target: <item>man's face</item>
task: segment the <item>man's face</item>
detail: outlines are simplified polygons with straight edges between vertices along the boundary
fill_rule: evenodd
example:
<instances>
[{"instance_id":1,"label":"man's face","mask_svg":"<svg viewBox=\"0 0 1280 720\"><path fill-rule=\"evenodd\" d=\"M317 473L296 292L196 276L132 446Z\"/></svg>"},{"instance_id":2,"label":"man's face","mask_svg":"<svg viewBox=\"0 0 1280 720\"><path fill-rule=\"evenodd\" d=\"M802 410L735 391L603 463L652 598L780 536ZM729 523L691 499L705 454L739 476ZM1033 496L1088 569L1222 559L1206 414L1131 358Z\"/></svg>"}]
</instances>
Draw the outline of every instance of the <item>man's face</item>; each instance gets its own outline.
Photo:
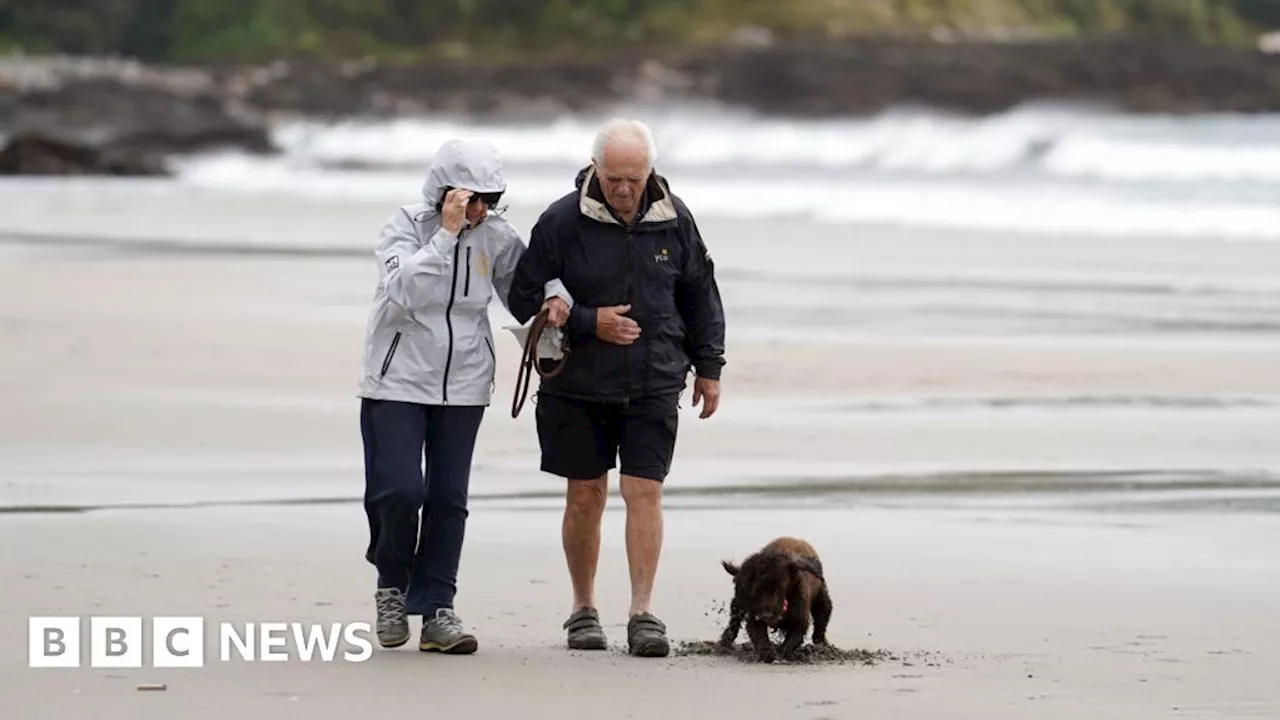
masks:
<instances>
[{"instance_id":1,"label":"man's face","mask_svg":"<svg viewBox=\"0 0 1280 720\"><path fill-rule=\"evenodd\" d=\"M643 148L620 147L607 149L604 154L603 162L597 166L599 182L606 201L617 213L629 218L638 210L641 197L651 170L646 159Z\"/></svg>"}]
</instances>

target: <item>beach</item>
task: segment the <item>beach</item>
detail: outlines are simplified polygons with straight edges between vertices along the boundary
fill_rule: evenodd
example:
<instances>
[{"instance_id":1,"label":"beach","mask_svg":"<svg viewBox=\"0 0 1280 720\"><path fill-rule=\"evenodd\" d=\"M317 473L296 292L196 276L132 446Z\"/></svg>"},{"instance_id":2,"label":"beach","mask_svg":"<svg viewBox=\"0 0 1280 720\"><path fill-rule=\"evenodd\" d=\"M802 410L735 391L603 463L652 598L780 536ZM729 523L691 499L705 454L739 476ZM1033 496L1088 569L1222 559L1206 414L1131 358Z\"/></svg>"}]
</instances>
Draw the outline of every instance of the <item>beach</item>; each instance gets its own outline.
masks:
<instances>
[{"instance_id":1,"label":"beach","mask_svg":"<svg viewBox=\"0 0 1280 720\"><path fill-rule=\"evenodd\" d=\"M1042 520L987 514L884 510L670 511L657 602L677 644L716 638L730 581L716 563L722 556L738 557L771 533L803 531L825 553L835 606L831 638L840 647L887 651L895 656L874 665L768 666L719 657L630 658L623 650L627 593L620 512L607 512L599 583L604 622L614 648L597 654L563 651L560 624L567 600L555 512L496 509L479 502L473 508L462 568L458 610L480 635L480 652L470 657L437 657L406 648L376 652L367 662L210 663L199 669L26 669L21 658L26 614L178 614L230 621L345 622L371 619L359 506L224 508L6 517L1 527L7 547L46 549L9 551L1 577L18 588L3 599L9 713L14 718L252 717L338 718L384 706L463 717L560 717L585 710L606 717L854 718L858 717L1053 718L1275 717L1276 622L1273 610L1277 591L1274 522L1175 518ZM143 683L167 683L164 693L138 692Z\"/></svg>"},{"instance_id":2,"label":"beach","mask_svg":"<svg viewBox=\"0 0 1280 720\"><path fill-rule=\"evenodd\" d=\"M481 639L475 657L431 657L412 648L375 652L368 662L209 663L202 669L27 668L28 615L200 615L210 621L373 622L373 570L366 562L357 386L364 323L375 276L369 247L395 202L171 181L7 180L0 189L0 505L1 579L16 588L0 595L7 715L15 718L258 717L336 718L385 708L468 717L534 716L805 718L1260 718L1280 716L1274 673L1280 656L1280 290L1280 242L1198 235L1109 237L730 217L712 211L699 221L720 273L729 333L721 413L705 421L684 401L655 606L678 648L718 637L732 586L718 560L743 557L778 534L804 535L822 552L835 605L830 638L840 648L886 652L880 662L767 666L693 652L651 661L625 655L626 576L621 498L610 498L599 581L603 618L615 649L592 655L562 649L570 593L559 542L561 482L538 471L531 399L518 419L509 417L519 347L502 327L514 321L494 304L498 378L477 450L457 610ZM538 213L537 203L518 203L507 214L525 238ZM138 692L143 683L167 683L165 692Z\"/></svg>"}]
</instances>

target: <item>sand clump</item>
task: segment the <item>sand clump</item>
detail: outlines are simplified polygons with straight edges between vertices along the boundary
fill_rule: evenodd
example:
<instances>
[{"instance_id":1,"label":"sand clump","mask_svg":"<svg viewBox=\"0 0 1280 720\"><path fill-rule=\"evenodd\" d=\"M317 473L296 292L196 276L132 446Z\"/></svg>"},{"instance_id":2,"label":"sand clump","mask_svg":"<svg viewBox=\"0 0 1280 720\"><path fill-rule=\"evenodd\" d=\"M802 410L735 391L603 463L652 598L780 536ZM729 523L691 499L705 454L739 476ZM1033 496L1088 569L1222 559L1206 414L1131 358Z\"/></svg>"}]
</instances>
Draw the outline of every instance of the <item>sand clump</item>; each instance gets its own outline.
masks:
<instances>
[{"instance_id":1,"label":"sand clump","mask_svg":"<svg viewBox=\"0 0 1280 720\"><path fill-rule=\"evenodd\" d=\"M809 665L877 665L885 662L904 661L904 657L882 649L842 649L832 645L817 645L808 642L799 649L794 657L785 661L778 658L774 663ZM715 641L686 641L675 644L672 655L679 657L698 656L725 656L748 662L759 662L748 642L737 643L732 649L725 648ZM703 616L723 621L728 617L728 602L718 600L712 602ZM773 632L775 646L782 638L780 633Z\"/></svg>"},{"instance_id":2,"label":"sand clump","mask_svg":"<svg viewBox=\"0 0 1280 720\"><path fill-rule=\"evenodd\" d=\"M903 657L882 649L875 650L863 649L843 649L830 645L806 644L800 648L794 656L787 660L776 660L774 664L810 665L857 665L874 666L885 662L902 661ZM730 657L746 662L759 662L749 643L738 643L732 648L726 648L713 641L679 642L673 649L673 654L678 657L699 656L719 656Z\"/></svg>"}]
</instances>

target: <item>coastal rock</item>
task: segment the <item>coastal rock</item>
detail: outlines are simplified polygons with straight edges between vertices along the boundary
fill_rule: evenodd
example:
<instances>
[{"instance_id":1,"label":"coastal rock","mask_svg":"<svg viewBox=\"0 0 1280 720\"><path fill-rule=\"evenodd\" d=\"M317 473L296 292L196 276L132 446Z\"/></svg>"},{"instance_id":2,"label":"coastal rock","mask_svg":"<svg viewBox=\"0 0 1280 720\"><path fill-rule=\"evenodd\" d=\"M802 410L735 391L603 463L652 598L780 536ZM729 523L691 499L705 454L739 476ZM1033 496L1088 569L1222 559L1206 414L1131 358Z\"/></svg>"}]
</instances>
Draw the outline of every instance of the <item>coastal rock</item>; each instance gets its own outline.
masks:
<instances>
[{"instance_id":1,"label":"coastal rock","mask_svg":"<svg viewBox=\"0 0 1280 720\"><path fill-rule=\"evenodd\" d=\"M230 145L258 152L270 151L271 145L265 121L259 113L247 107L238 107L216 91L182 92L159 86L129 86L114 79L70 80L52 88L38 88L20 95L18 115L10 122L17 130L56 127L59 132L104 142L144 141L159 149L171 148L173 152L187 152Z\"/></svg>"},{"instance_id":2,"label":"coastal rock","mask_svg":"<svg viewBox=\"0 0 1280 720\"><path fill-rule=\"evenodd\" d=\"M422 66L381 65L371 62L335 64L303 59L273 62L269 68L226 69L220 74L226 86L247 104L263 112L279 112L326 118L361 116L383 117L431 113L446 113L463 115L524 117L527 110L539 115L554 107L554 112L578 112L591 110L620 97L613 89L618 69L611 63L537 60L505 65L472 64L462 61L443 61Z\"/></svg>"},{"instance_id":3,"label":"coastal rock","mask_svg":"<svg viewBox=\"0 0 1280 720\"><path fill-rule=\"evenodd\" d=\"M1204 45L1153 38L1036 39L1019 37L978 39L938 34L938 38L887 38L848 40L758 38L711 48L628 50L605 59L530 60L504 64L444 60L415 66L383 66L373 62L334 64L297 60L275 62L269 72L259 68L238 71L235 83L245 101L258 109L330 117L436 113L524 119L528 114L600 112L619 102L712 101L774 115L805 116L866 115L909 105L969 114L994 113L1034 101L1066 101L1113 108L1118 111L1183 113L1280 111L1280 56L1255 49Z\"/></svg>"},{"instance_id":4,"label":"coastal rock","mask_svg":"<svg viewBox=\"0 0 1280 720\"><path fill-rule=\"evenodd\" d=\"M1280 57L1249 49L1199 45L1157 39L1103 38L1087 40L937 41L916 39L870 40L855 42L820 41L696 52L668 61L668 66L696 78L695 85L722 103L746 106L768 114L811 116L867 114L904 106L926 107L967 114L997 113L1032 101L1061 101L1108 107L1118 111L1171 113L1280 111Z\"/></svg>"},{"instance_id":5,"label":"coastal rock","mask_svg":"<svg viewBox=\"0 0 1280 720\"><path fill-rule=\"evenodd\" d=\"M49 135L31 132L11 136L0 148L0 175L31 175L42 176L59 175L161 176L169 174L161 157L125 148L99 147Z\"/></svg>"},{"instance_id":6,"label":"coastal rock","mask_svg":"<svg viewBox=\"0 0 1280 720\"><path fill-rule=\"evenodd\" d=\"M136 63L73 61L63 58L17 60L10 59L0 66L0 132L22 141L22 152L60 161L38 163L41 168L107 168L134 174L154 174L162 157L229 147L262 154L274 150L265 116L259 111L226 95L208 72L189 68L147 68ZM90 160L84 153L97 153L99 161ZM33 167L29 161L9 167Z\"/></svg>"}]
</instances>

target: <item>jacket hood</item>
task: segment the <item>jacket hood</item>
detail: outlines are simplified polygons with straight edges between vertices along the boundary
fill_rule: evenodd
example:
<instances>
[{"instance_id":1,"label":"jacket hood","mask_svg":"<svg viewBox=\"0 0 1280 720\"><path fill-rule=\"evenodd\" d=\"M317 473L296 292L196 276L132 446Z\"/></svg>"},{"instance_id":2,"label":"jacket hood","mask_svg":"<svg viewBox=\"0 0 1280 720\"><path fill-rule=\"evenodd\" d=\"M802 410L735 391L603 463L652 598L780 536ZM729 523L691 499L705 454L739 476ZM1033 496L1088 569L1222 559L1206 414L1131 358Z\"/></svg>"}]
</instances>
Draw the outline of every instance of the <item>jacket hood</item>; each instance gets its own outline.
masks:
<instances>
[{"instance_id":1,"label":"jacket hood","mask_svg":"<svg viewBox=\"0 0 1280 720\"><path fill-rule=\"evenodd\" d=\"M456 139L445 142L436 153L422 188L422 196L432 212L447 187L461 188L480 193L505 192L506 186L503 163L496 147L492 143L481 141L466 141Z\"/></svg>"}]
</instances>

